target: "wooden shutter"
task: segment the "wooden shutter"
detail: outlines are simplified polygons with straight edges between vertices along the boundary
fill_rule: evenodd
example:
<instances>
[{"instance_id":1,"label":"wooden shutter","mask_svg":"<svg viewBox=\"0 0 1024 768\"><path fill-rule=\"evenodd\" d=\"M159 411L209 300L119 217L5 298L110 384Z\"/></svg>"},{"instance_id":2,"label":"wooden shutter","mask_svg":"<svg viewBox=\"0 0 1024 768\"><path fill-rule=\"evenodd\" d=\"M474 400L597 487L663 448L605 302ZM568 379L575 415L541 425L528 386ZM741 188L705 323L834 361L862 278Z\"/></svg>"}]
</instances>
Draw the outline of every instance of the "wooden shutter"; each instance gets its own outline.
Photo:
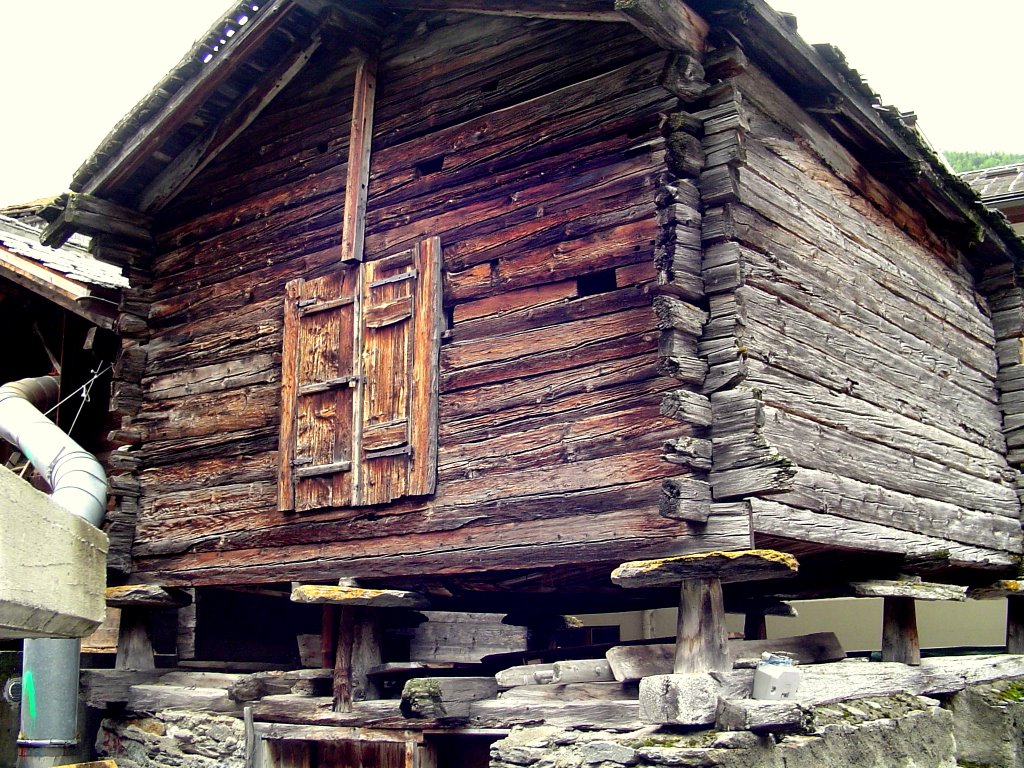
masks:
<instances>
[{"instance_id":1,"label":"wooden shutter","mask_svg":"<svg viewBox=\"0 0 1024 768\"><path fill-rule=\"evenodd\" d=\"M438 238L422 241L411 251L363 264L362 329L362 352L363 385L357 429L358 456L356 503L364 505L385 503L402 496L433 493L436 480L437 404L440 336L443 328L441 274L442 254Z\"/></svg>"},{"instance_id":2,"label":"wooden shutter","mask_svg":"<svg viewBox=\"0 0 1024 768\"><path fill-rule=\"evenodd\" d=\"M286 287L282 365L282 401L279 470L279 509L300 511L333 506L347 506L353 503L353 414L357 402L358 360L354 354L360 298L358 269L347 269L341 272L310 280L300 279L289 282Z\"/></svg>"}]
</instances>

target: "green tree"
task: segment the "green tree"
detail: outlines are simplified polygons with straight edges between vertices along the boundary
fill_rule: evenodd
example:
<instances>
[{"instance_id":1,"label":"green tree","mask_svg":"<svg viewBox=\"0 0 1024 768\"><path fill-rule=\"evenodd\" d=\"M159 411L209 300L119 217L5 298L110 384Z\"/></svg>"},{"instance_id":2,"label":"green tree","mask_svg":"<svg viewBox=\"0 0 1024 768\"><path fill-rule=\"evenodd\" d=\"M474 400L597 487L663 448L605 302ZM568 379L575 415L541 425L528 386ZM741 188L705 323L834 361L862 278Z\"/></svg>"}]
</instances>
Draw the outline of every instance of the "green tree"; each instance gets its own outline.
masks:
<instances>
[{"instance_id":1,"label":"green tree","mask_svg":"<svg viewBox=\"0 0 1024 768\"><path fill-rule=\"evenodd\" d=\"M959 173L1012 164L1024 163L1024 154L1016 154L1004 152L993 152L945 151L944 156L953 169Z\"/></svg>"}]
</instances>

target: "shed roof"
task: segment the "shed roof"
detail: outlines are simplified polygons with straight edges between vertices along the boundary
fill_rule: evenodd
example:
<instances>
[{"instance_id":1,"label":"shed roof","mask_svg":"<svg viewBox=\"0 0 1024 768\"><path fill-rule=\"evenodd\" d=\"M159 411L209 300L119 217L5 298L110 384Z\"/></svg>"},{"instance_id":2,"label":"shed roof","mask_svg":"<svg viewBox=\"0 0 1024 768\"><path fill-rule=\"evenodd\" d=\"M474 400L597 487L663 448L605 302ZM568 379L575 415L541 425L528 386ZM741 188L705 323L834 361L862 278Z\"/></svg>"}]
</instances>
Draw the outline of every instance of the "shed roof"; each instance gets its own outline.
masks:
<instances>
[{"instance_id":1,"label":"shed roof","mask_svg":"<svg viewBox=\"0 0 1024 768\"><path fill-rule=\"evenodd\" d=\"M961 174L961 178L968 183L984 202L991 204L1024 200L1024 163L1019 163L966 172Z\"/></svg>"},{"instance_id":2,"label":"shed roof","mask_svg":"<svg viewBox=\"0 0 1024 768\"><path fill-rule=\"evenodd\" d=\"M0 275L65 308L88 319L101 327L112 328L117 304L116 299L119 290L128 287L128 281L119 268L96 259L79 244L68 244L56 250L39 245L39 229L5 215L0 215Z\"/></svg>"}]
</instances>

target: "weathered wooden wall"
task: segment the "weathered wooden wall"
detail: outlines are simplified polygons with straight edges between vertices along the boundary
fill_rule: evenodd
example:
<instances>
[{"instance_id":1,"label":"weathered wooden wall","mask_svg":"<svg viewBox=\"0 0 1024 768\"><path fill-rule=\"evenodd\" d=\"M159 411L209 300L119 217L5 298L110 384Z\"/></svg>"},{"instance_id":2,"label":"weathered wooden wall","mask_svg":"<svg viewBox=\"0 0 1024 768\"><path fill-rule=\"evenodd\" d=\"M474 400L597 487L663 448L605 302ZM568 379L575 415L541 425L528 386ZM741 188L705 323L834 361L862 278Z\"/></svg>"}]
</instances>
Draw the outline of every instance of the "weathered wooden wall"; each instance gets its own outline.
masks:
<instances>
[{"instance_id":1,"label":"weathered wooden wall","mask_svg":"<svg viewBox=\"0 0 1024 768\"><path fill-rule=\"evenodd\" d=\"M715 89L703 141L708 161L701 178L705 248L704 273L711 315L701 346L711 365L708 381L714 417L714 466L711 479L716 499L751 499L756 534L836 546L896 552L948 549L956 562L1008 563L1007 553L1021 551L1021 533L1014 472L1008 468L996 382L999 369L989 309L961 255L936 236L927 225L747 61L723 52L716 67L732 75Z\"/></svg>"},{"instance_id":2,"label":"weathered wooden wall","mask_svg":"<svg viewBox=\"0 0 1024 768\"><path fill-rule=\"evenodd\" d=\"M136 568L168 583L221 583L356 575L417 575L603 562L695 549L744 547L748 543L746 518L723 515L700 527L660 515L663 481L670 480L677 503L703 509L711 499L699 447L707 431L707 404L697 394L706 369L697 355L699 276L652 311L656 245L665 233L656 208L668 180L662 118L676 109L676 98L658 84L670 57L623 26L435 13L409 16L388 38L381 57L366 231L367 259L405 250L422 237L438 236L443 246L449 331L442 350L438 492L434 498L406 500L375 509L336 509L293 515L275 509L283 283L337 269L353 74L333 50L324 49L232 147L211 164L163 216L140 422L144 430L141 508L135 546ZM662 401L671 391L669 414L662 415Z\"/></svg>"}]
</instances>

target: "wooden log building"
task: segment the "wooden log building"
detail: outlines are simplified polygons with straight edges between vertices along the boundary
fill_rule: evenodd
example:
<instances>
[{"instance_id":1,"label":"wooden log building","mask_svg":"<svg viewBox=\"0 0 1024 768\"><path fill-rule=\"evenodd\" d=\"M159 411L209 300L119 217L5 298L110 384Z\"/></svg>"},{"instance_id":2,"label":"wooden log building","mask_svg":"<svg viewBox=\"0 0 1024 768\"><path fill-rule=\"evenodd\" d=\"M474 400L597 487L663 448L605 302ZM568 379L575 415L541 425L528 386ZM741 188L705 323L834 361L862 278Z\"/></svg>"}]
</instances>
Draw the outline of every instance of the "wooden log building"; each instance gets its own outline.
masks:
<instances>
[{"instance_id":1,"label":"wooden log building","mask_svg":"<svg viewBox=\"0 0 1024 768\"><path fill-rule=\"evenodd\" d=\"M91 235L95 256L123 266L131 281L116 320L123 342L111 402L119 421L114 506L135 524L129 580L206 591L239 586L285 596L275 617L287 617L289 581L411 590L446 610L578 612L671 602L663 588L625 590L609 580L622 562L705 552L770 548L797 556L802 574L784 584L790 595L838 595L850 580L889 577L922 566L939 579L971 586L1017 575L1022 545L1017 454L1006 450L1021 400L1022 243L943 166L896 109L883 106L834 48L806 45L792 20L756 0L270 0L237 5L117 127L49 210L44 243L59 244L75 231ZM771 582L726 583L726 601L781 592Z\"/></svg>"}]
</instances>

